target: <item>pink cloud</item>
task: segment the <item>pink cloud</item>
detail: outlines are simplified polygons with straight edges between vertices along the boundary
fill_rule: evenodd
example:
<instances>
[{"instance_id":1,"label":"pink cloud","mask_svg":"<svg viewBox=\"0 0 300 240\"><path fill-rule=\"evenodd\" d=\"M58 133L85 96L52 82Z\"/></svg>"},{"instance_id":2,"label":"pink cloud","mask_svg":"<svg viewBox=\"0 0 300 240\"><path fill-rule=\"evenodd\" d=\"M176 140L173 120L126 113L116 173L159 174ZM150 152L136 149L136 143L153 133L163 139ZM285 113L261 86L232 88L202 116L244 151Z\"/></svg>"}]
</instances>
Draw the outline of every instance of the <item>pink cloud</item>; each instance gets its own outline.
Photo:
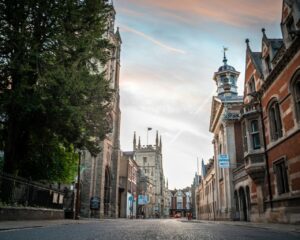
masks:
<instances>
[{"instance_id":1,"label":"pink cloud","mask_svg":"<svg viewBox=\"0 0 300 240\"><path fill-rule=\"evenodd\" d=\"M165 14L183 21L190 19L194 22L194 17L200 17L211 21L211 20L237 26L242 26L254 24L263 21L271 22L277 19L280 14L281 8L281 0L225 0L184 0L143 0L125 0L129 3L135 4L137 6L145 8L154 8L158 14Z\"/></svg>"}]
</instances>

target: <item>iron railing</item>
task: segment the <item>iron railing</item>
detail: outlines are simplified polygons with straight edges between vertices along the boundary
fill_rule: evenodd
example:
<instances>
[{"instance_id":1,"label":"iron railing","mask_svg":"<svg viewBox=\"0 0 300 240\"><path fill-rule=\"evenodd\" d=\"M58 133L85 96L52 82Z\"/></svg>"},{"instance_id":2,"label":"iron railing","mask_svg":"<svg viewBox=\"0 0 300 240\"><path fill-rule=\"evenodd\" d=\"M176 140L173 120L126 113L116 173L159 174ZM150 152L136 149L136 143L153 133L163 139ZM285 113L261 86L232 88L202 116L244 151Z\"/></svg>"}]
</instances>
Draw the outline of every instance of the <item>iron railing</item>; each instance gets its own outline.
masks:
<instances>
[{"instance_id":1,"label":"iron railing","mask_svg":"<svg viewBox=\"0 0 300 240\"><path fill-rule=\"evenodd\" d=\"M66 189L62 190L60 185L56 184L45 184L33 181L19 177L16 177L6 173L0 172L0 203L2 206L29 207L49 208L54 209L64 209L64 197L66 193Z\"/></svg>"}]
</instances>

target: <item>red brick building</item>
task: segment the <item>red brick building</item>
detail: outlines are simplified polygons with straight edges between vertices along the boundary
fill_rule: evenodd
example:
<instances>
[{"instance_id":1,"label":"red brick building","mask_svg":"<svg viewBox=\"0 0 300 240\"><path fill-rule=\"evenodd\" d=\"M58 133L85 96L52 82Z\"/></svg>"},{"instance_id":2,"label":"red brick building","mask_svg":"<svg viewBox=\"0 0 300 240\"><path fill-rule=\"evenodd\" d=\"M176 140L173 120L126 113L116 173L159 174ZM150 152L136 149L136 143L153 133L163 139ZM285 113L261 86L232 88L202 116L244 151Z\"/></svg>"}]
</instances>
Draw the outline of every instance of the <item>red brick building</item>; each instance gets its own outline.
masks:
<instances>
[{"instance_id":1,"label":"red brick building","mask_svg":"<svg viewBox=\"0 0 300 240\"><path fill-rule=\"evenodd\" d=\"M262 39L261 52L253 52L250 47L249 40L247 40L244 100L244 105L241 116L244 154L244 169L247 174L244 181L247 181L250 194L250 198L244 201L246 205L240 212L246 211L250 216L244 220L265 221L293 223L300 222L300 0L283 0L281 28L283 39L272 39L267 36L265 29L262 29L263 35ZM237 191L237 211L239 211L241 200Z\"/></svg>"}]
</instances>

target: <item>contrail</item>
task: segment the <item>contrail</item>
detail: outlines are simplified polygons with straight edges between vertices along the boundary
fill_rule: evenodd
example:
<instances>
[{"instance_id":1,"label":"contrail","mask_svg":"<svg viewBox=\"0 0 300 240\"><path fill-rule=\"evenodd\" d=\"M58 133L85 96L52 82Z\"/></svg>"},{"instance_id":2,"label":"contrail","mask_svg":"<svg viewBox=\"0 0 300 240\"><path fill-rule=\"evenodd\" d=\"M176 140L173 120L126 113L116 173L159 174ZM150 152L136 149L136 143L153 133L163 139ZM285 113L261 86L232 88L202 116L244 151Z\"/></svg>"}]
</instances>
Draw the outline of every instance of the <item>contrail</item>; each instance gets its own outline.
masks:
<instances>
[{"instance_id":1,"label":"contrail","mask_svg":"<svg viewBox=\"0 0 300 240\"><path fill-rule=\"evenodd\" d=\"M211 99L210 97L207 97L205 101L203 101L200 105L193 113L194 114L196 114L197 115L202 109ZM179 130L171 140L169 143L169 145L172 145L178 138L184 131L185 133L185 130ZM214 94L215 90L213 90L209 96L212 96Z\"/></svg>"},{"instance_id":2,"label":"contrail","mask_svg":"<svg viewBox=\"0 0 300 240\"><path fill-rule=\"evenodd\" d=\"M183 50L171 47L161 42L150 36L149 36L142 32L129 27L125 25L123 25L119 26L126 31L131 32L142 37L159 46L169 51L170 51L182 54L186 54L187 53Z\"/></svg>"}]
</instances>

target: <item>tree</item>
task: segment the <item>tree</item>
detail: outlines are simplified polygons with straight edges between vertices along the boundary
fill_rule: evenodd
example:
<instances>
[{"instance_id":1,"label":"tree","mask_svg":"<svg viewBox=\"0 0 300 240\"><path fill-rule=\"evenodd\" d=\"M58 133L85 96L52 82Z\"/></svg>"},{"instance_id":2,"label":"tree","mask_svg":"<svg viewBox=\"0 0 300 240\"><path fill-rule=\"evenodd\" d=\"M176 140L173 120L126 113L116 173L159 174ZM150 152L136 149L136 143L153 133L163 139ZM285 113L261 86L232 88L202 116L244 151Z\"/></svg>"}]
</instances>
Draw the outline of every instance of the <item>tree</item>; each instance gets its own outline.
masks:
<instances>
[{"instance_id":1,"label":"tree","mask_svg":"<svg viewBox=\"0 0 300 240\"><path fill-rule=\"evenodd\" d=\"M105 78L105 72L101 71L99 66L104 65L109 58L112 48L105 37L111 6L103 0L0 0L0 114L1 128L0 140L4 149L4 171L14 174L35 179L63 179L64 174L68 174L67 163L76 161L74 154L75 149L81 149L85 148L95 155L100 151L100 142L110 130L109 116L112 91L109 86L109 82ZM65 168L65 172L60 171Z\"/></svg>"}]
</instances>

